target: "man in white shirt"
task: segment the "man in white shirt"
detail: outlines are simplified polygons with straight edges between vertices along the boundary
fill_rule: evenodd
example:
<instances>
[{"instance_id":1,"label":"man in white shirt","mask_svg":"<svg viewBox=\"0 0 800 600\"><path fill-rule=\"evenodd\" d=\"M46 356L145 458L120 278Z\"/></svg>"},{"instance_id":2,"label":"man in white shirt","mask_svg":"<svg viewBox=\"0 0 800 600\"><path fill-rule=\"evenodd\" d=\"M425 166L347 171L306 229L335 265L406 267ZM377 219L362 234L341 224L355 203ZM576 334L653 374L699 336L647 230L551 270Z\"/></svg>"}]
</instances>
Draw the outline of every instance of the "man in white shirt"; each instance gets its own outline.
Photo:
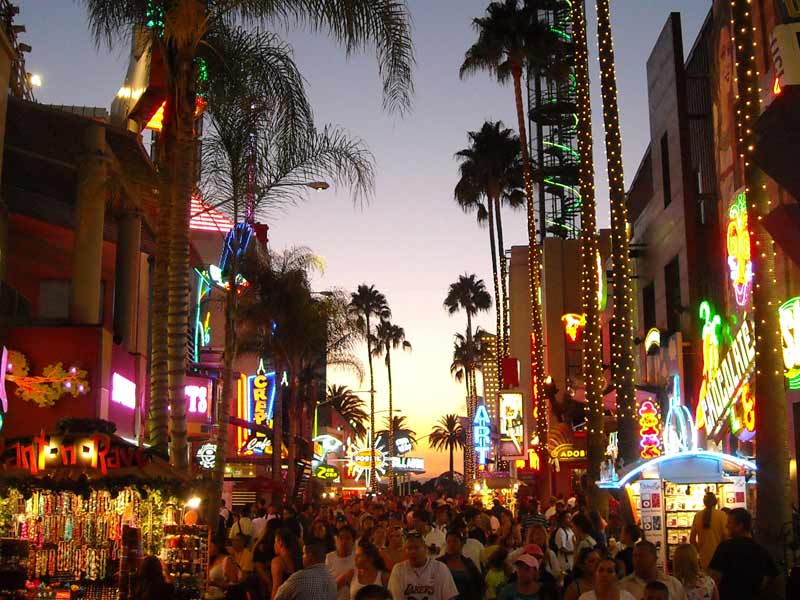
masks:
<instances>
[{"instance_id":1,"label":"man in white shirt","mask_svg":"<svg viewBox=\"0 0 800 600\"><path fill-rule=\"evenodd\" d=\"M446 539L445 535L440 531L431 527L430 520L430 515L427 511L421 510L415 510L413 517L414 531L418 532L423 538L431 557L437 557L443 555L445 547Z\"/></svg>"},{"instance_id":2,"label":"man in white shirt","mask_svg":"<svg viewBox=\"0 0 800 600\"><path fill-rule=\"evenodd\" d=\"M570 524L570 519L568 513L563 512L558 514L558 527L555 534L555 542L557 549L557 555L563 573L572 570L575 546L575 537Z\"/></svg>"},{"instance_id":3,"label":"man in white shirt","mask_svg":"<svg viewBox=\"0 0 800 600\"><path fill-rule=\"evenodd\" d=\"M467 537L462 549L462 554L471 560L472 560L476 567L480 569L482 568L482 563L481 559L484 549L484 545L479 540L472 537Z\"/></svg>"},{"instance_id":4,"label":"man in white shirt","mask_svg":"<svg viewBox=\"0 0 800 600\"><path fill-rule=\"evenodd\" d=\"M633 557L634 572L620 581L620 589L627 591L637 598L642 598L648 583L652 581L659 581L665 585L669 592L669 600L688 600L684 587L675 577L662 573L657 566L657 548L651 541L643 540L638 542L634 548Z\"/></svg>"},{"instance_id":5,"label":"man in white shirt","mask_svg":"<svg viewBox=\"0 0 800 600\"><path fill-rule=\"evenodd\" d=\"M355 568L354 548L355 532L353 528L349 525L345 525L338 530L335 537L335 545L336 549L326 555L325 564L336 581L337 587L337 600L349 600L349 584Z\"/></svg>"},{"instance_id":6,"label":"man in white shirt","mask_svg":"<svg viewBox=\"0 0 800 600\"><path fill-rule=\"evenodd\" d=\"M405 553L407 560L400 562L394 566L388 584L388 588L394 600L454 600L459 594L450 572L445 564L429 556L427 550L425 542L420 533L412 531L407 538L405 548Z\"/></svg>"}]
</instances>

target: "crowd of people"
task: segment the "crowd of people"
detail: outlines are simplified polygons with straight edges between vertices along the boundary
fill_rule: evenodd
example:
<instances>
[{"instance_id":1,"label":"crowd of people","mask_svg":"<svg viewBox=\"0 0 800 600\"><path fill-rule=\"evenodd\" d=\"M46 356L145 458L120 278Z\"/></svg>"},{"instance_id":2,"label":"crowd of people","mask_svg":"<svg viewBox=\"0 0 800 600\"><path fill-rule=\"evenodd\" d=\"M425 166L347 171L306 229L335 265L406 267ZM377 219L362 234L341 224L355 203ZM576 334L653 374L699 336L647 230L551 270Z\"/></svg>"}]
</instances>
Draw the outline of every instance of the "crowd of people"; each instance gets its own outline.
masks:
<instances>
[{"instance_id":1,"label":"crowd of people","mask_svg":"<svg viewBox=\"0 0 800 600\"><path fill-rule=\"evenodd\" d=\"M719 511L714 495L709 493L694 521L690 540L675 549L667 575L659 560L659 549L634 523L606 522L597 512L588 510L582 498L550 499L542 506L532 498L518 504L513 512L496 499L488 509L478 500L416 496L399 499L354 499L279 508L263 501L232 512L223 507L210 553L208 598L236 600L718 600L758 598L766 582L778 573L768 553L751 538L752 518L746 510Z\"/></svg>"}]
</instances>

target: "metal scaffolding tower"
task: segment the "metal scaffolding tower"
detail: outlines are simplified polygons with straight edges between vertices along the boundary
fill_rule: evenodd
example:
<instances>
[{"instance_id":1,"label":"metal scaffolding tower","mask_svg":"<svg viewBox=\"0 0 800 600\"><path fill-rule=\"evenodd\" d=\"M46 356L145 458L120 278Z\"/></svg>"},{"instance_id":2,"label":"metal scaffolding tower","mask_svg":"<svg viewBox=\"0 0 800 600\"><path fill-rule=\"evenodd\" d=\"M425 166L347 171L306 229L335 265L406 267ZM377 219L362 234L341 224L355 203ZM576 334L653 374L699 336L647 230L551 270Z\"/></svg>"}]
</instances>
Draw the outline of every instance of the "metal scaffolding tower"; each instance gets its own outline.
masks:
<instances>
[{"instance_id":1,"label":"metal scaffolding tower","mask_svg":"<svg viewBox=\"0 0 800 600\"><path fill-rule=\"evenodd\" d=\"M542 242L545 236L577 239L580 232L580 220L581 198L578 186L578 174L576 81L574 71L574 53L571 0L527 0L536 8L540 22L546 24L562 43L552 45L547 68L539 70L528 69L528 97L531 155L533 163L534 179L538 187L537 231Z\"/></svg>"}]
</instances>

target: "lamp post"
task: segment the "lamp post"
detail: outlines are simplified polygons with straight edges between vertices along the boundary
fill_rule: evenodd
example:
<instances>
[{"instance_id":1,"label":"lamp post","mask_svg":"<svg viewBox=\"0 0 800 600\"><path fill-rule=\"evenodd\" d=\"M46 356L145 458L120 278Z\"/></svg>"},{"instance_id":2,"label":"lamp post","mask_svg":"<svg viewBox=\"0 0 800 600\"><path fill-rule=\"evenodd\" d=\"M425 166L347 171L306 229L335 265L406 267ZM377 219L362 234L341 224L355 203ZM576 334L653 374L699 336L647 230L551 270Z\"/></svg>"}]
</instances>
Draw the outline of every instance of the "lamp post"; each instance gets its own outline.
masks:
<instances>
[{"instance_id":1,"label":"lamp post","mask_svg":"<svg viewBox=\"0 0 800 600\"><path fill-rule=\"evenodd\" d=\"M278 183L268 186L268 189L279 187L306 187L319 192L327 190L330 188L330 184L325 181L312 181L308 182L294 182ZM191 219L213 210L217 209L229 201L225 200L215 204L207 206L198 212L191 215Z\"/></svg>"}]
</instances>

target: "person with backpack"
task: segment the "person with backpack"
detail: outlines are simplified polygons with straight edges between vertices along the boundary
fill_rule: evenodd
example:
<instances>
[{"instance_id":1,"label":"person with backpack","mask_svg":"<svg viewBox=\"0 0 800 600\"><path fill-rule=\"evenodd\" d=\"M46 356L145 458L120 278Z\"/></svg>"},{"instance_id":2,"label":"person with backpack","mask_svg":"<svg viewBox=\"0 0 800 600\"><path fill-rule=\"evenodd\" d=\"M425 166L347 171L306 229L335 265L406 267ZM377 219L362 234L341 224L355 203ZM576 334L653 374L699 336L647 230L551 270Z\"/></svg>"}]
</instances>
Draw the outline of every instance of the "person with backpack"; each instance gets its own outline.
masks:
<instances>
[{"instance_id":1,"label":"person with backpack","mask_svg":"<svg viewBox=\"0 0 800 600\"><path fill-rule=\"evenodd\" d=\"M548 545L556 554L559 560L562 572L567 572L571 571L573 564L573 559L575 552L575 536L571 527L569 512L563 511L557 515L557 524L556 529L552 535Z\"/></svg>"}]
</instances>

